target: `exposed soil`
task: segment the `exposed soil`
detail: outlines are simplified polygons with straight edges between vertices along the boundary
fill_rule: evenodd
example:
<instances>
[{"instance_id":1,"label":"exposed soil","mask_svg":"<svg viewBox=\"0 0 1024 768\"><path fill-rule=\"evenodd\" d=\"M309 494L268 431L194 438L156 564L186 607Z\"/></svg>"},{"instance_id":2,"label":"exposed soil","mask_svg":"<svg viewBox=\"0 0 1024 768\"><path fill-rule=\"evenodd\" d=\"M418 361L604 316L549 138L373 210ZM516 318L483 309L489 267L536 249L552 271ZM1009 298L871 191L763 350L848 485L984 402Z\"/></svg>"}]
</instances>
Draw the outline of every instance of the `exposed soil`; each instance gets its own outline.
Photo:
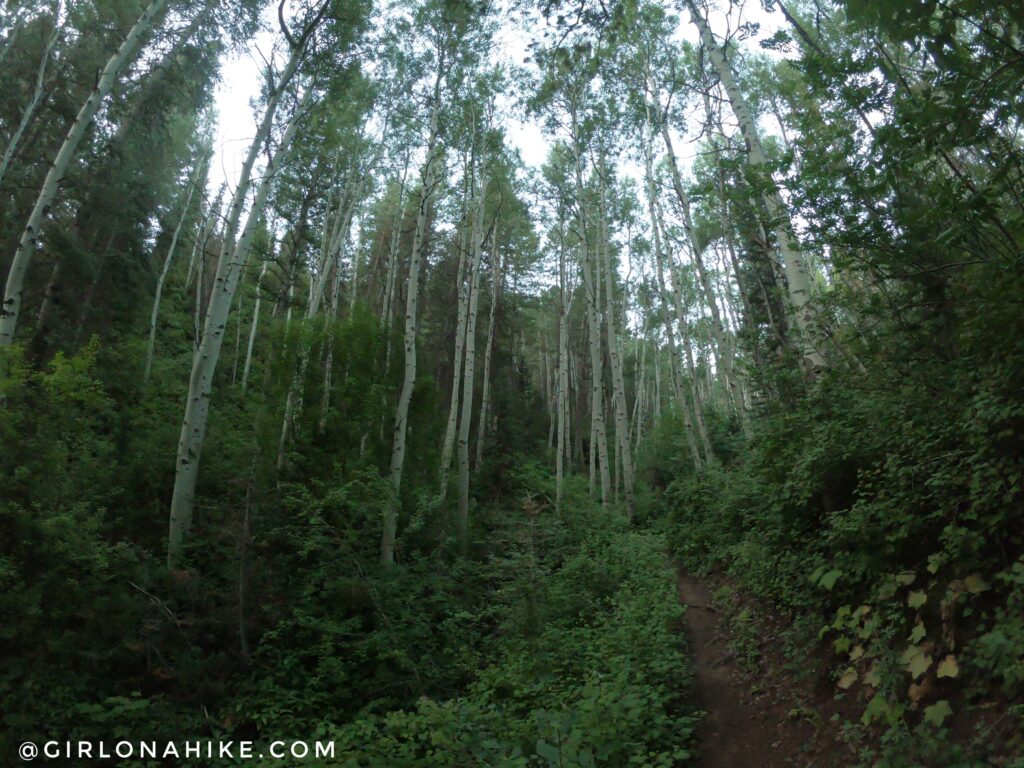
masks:
<instances>
[{"instance_id":1,"label":"exposed soil","mask_svg":"<svg viewBox=\"0 0 1024 768\"><path fill-rule=\"evenodd\" d=\"M756 696L752 691L752 681L744 676L731 652L729 636L723 621L711 604L711 593L705 583L680 572L678 579L680 601L687 606L685 624L693 661L698 704L707 713L697 732L698 768L838 768L854 764L849 748L840 742L838 730L829 720L837 707L829 691L819 690L781 667L781 652L766 641L762 650L766 673L758 682Z\"/></svg>"}]
</instances>

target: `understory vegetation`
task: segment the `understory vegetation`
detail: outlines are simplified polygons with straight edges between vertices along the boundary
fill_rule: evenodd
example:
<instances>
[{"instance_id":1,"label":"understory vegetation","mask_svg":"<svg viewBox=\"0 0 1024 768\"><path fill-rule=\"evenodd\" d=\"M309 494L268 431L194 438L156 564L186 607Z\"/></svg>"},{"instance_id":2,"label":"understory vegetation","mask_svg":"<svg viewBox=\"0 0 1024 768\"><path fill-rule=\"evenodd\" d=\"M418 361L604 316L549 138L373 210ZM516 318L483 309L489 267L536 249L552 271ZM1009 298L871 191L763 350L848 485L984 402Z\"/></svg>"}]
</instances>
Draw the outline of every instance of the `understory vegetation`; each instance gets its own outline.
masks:
<instances>
[{"instance_id":1,"label":"understory vegetation","mask_svg":"<svg viewBox=\"0 0 1024 768\"><path fill-rule=\"evenodd\" d=\"M871 765L891 767L1021 765L1024 676L1024 520L1021 497L1024 468L1020 448L1024 435L1024 351L1020 312L1012 310L1020 283L984 284L983 274L969 272L948 289L964 297L953 338L929 348L916 345L913 365L891 355L891 346L915 341L902 327L857 349L868 372L856 377L825 376L815 391L765 410L749 446L739 451L723 446L723 464L698 476L678 474L684 448L671 428L657 436L648 471L665 490L657 505L674 552L689 570L720 573L762 604L762 615L779 611L792 625L786 636L794 661L825 653L830 660L837 697L854 700L856 716L845 725Z\"/></svg>"}]
</instances>

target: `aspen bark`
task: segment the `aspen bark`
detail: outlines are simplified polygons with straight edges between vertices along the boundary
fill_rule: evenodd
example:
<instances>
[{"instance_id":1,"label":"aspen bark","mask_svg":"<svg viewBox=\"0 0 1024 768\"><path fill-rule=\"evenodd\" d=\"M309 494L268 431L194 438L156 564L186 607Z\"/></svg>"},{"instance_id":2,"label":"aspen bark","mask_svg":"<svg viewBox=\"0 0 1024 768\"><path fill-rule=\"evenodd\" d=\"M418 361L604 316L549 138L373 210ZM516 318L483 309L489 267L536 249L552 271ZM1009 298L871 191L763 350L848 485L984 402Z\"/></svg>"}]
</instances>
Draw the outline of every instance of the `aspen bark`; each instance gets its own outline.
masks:
<instances>
[{"instance_id":1,"label":"aspen bark","mask_svg":"<svg viewBox=\"0 0 1024 768\"><path fill-rule=\"evenodd\" d=\"M415 232L409 268L406 300L404 346L405 364L404 378L394 416L392 455L390 465L390 480L392 487L392 496L384 515L380 554L381 564L387 566L393 564L400 499L400 492L406 445L408 414L416 377L416 349L419 270L426 233L428 212L435 182L433 169L435 158L439 124L441 82L444 75L444 61L439 63L433 90L426 156L422 169Z\"/></svg>"},{"instance_id":2,"label":"aspen bark","mask_svg":"<svg viewBox=\"0 0 1024 768\"><path fill-rule=\"evenodd\" d=\"M461 550L465 551L468 541L469 484L470 480L469 449L470 430L473 410L476 345L476 333L479 299L480 267L485 234L483 226L484 222L486 198L489 180L485 169L480 180L476 213L474 217L472 232L473 258L470 271L469 295L466 322L466 337L464 349L465 365L458 438L458 502L456 520L457 539Z\"/></svg>"},{"instance_id":3,"label":"aspen bark","mask_svg":"<svg viewBox=\"0 0 1024 768\"><path fill-rule=\"evenodd\" d=\"M558 264L559 276L559 291L560 305L559 309L558 366L558 385L557 389L558 405L558 450L556 456L556 511L561 512L565 467L565 454L569 450L568 419L569 362L568 347L568 319L570 304L566 280L563 225L560 219Z\"/></svg>"},{"instance_id":4,"label":"aspen bark","mask_svg":"<svg viewBox=\"0 0 1024 768\"><path fill-rule=\"evenodd\" d=\"M449 411L442 449L440 484L440 497L442 501L446 496L457 429L462 370L464 361L465 330L469 296L465 275L468 232L468 204L470 169L469 163L464 163L464 186L462 220L458 244L459 256L457 275L458 299L456 332L454 344L452 386L450 396Z\"/></svg>"},{"instance_id":5,"label":"aspen bark","mask_svg":"<svg viewBox=\"0 0 1024 768\"><path fill-rule=\"evenodd\" d=\"M483 461L484 453L484 445L487 433L487 422L490 404L491 366L496 318L496 311L503 279L504 263L498 248L497 236L492 240L491 267L492 271L491 280L491 290L488 326L485 348L481 403L477 437L475 466L478 470Z\"/></svg>"},{"instance_id":6,"label":"aspen bark","mask_svg":"<svg viewBox=\"0 0 1024 768\"><path fill-rule=\"evenodd\" d=\"M110 57L96 81L93 90L80 109L48 171L32 211L21 235L8 274L0 316L0 347L13 344L21 305L24 283L44 222L77 149L96 113L110 91L120 70L135 53L142 38L150 29L167 0L152 0L143 12L115 53Z\"/></svg>"},{"instance_id":7,"label":"aspen bark","mask_svg":"<svg viewBox=\"0 0 1024 768\"><path fill-rule=\"evenodd\" d=\"M570 106L570 112L578 211L577 215L580 232L580 260L582 268L584 293L586 297L591 376L591 444L590 448L591 490L593 494L595 476L599 470L602 505L608 507L611 495L611 480L603 400L603 358L601 346L601 321L598 313L599 285L595 280L590 245L588 241L584 185L579 144L579 129L575 104Z\"/></svg>"},{"instance_id":8,"label":"aspen bark","mask_svg":"<svg viewBox=\"0 0 1024 768\"><path fill-rule=\"evenodd\" d=\"M719 307L711 283L710 277L704 261L704 245L700 241L694 228L689 197L684 188L667 122L661 120L661 133L666 149L673 186L680 209L684 228L705 301L711 315L711 330L719 353L718 358L722 366L730 400L734 406L742 428L747 438L751 437L749 419L739 396L739 387L736 371L735 352L729 335L724 328ZM660 105L656 105L660 113Z\"/></svg>"},{"instance_id":9,"label":"aspen bark","mask_svg":"<svg viewBox=\"0 0 1024 768\"><path fill-rule=\"evenodd\" d=\"M271 157L259 183L244 227L232 251L220 259L198 349L194 357L177 455L175 479L170 512L168 547L168 568L174 570L180 566L186 539L191 529L195 491L208 417L213 380L222 346L230 310L241 275L245 267L250 245L268 196L272 179L283 163L312 92L310 88L290 119L277 149ZM249 173L270 132L272 117L288 80L283 80L269 103L260 131L254 139L247 162ZM246 197L247 185L240 184L235 197L241 201Z\"/></svg>"},{"instance_id":10,"label":"aspen bark","mask_svg":"<svg viewBox=\"0 0 1024 768\"><path fill-rule=\"evenodd\" d=\"M44 94L45 73L51 57L52 51L60 35L61 28L60 21L60 15L62 4L61 0L57 0L54 6L53 17L54 29L45 46L38 70L32 97L23 112L18 125L11 136L0 162L0 182L2 182L11 161L25 132L32 120Z\"/></svg>"},{"instance_id":11,"label":"aspen bark","mask_svg":"<svg viewBox=\"0 0 1024 768\"><path fill-rule=\"evenodd\" d=\"M694 0L685 0L693 22L698 29L702 43L725 90L747 147L747 165L755 174L763 176L768 188L763 195L763 201L771 223L785 271L789 298L793 308L793 315L801 336L801 348L807 367L813 372L825 368L825 360L815 345L817 322L811 302L811 283L806 261L794 236L789 211L774 181L766 171L766 156L754 118L720 46Z\"/></svg>"},{"instance_id":12,"label":"aspen bark","mask_svg":"<svg viewBox=\"0 0 1024 768\"><path fill-rule=\"evenodd\" d=\"M664 326L672 363L672 372L671 381L675 398L683 417L684 428L695 469L699 472L704 466L697 443L688 403L678 379L682 369L674 331L668 310L669 304L664 272L660 217L657 207L653 171L652 143L650 135L645 152L647 199L654 243L654 257L658 287L663 309ZM656 417L660 419L661 407L660 390L656 397ZM660 389L661 379L656 367L656 388ZM654 361L657 367L658 361L657 355Z\"/></svg>"},{"instance_id":13,"label":"aspen bark","mask_svg":"<svg viewBox=\"0 0 1024 768\"><path fill-rule=\"evenodd\" d=\"M670 245L665 236L664 226L657 202L655 200L656 225L662 228L662 238L665 258L667 262L672 283L672 296L687 369L691 386L691 395L693 402L694 421L703 446L705 463L714 463L714 455L704 416L704 404L694 357L690 329L681 295L681 278Z\"/></svg>"},{"instance_id":14,"label":"aspen bark","mask_svg":"<svg viewBox=\"0 0 1024 768\"><path fill-rule=\"evenodd\" d=\"M191 200L197 185L202 177L207 159L205 157L196 172L188 191L179 219L176 226L156 285L153 305L151 313L143 383L148 383L154 354L156 331L159 309L163 286L171 265L181 230L187 218Z\"/></svg>"},{"instance_id":15,"label":"aspen bark","mask_svg":"<svg viewBox=\"0 0 1024 768\"><path fill-rule=\"evenodd\" d=\"M607 337L612 378L615 426L618 461L622 476L622 484L628 515L631 519L635 511L634 486L634 474L630 443L630 429L620 351L615 319L614 284L607 227L606 192L602 166L599 170L599 187L601 208L599 230L599 253L603 253L604 266Z\"/></svg>"},{"instance_id":16,"label":"aspen bark","mask_svg":"<svg viewBox=\"0 0 1024 768\"><path fill-rule=\"evenodd\" d=\"M248 379L251 368L254 348L259 322L262 299L262 286L269 262L272 260L268 258L262 264L257 284L257 288L246 352L241 381L242 392L246 392Z\"/></svg>"}]
</instances>

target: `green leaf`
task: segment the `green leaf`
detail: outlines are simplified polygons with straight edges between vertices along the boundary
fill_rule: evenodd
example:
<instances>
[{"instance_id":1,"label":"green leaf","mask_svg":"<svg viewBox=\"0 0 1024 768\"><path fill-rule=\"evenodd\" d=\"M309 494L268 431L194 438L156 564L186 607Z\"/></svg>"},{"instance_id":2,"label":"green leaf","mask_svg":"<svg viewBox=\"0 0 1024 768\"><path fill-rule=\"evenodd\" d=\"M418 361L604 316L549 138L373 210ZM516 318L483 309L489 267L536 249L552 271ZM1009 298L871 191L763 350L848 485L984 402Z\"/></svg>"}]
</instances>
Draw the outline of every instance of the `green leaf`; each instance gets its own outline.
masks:
<instances>
[{"instance_id":1,"label":"green leaf","mask_svg":"<svg viewBox=\"0 0 1024 768\"><path fill-rule=\"evenodd\" d=\"M977 574L973 574L968 576L964 579L964 583L968 591L972 594L977 594L987 590L989 588L987 584L981 576Z\"/></svg>"},{"instance_id":2,"label":"green leaf","mask_svg":"<svg viewBox=\"0 0 1024 768\"><path fill-rule=\"evenodd\" d=\"M842 572L833 568L822 575L819 580L819 585L825 589L831 591L837 581L841 577Z\"/></svg>"},{"instance_id":3,"label":"green leaf","mask_svg":"<svg viewBox=\"0 0 1024 768\"><path fill-rule=\"evenodd\" d=\"M887 714L889 710L889 706L884 697L880 694L876 694L868 704L861 718L862 724L868 725L877 719Z\"/></svg>"},{"instance_id":4,"label":"green leaf","mask_svg":"<svg viewBox=\"0 0 1024 768\"><path fill-rule=\"evenodd\" d=\"M538 739L536 746L536 752L540 757L552 765L559 765L561 757L560 750L555 746L548 743L542 739Z\"/></svg>"},{"instance_id":5,"label":"green leaf","mask_svg":"<svg viewBox=\"0 0 1024 768\"><path fill-rule=\"evenodd\" d=\"M926 636L926 630L923 623L917 622L909 637L909 641L914 644L918 643Z\"/></svg>"},{"instance_id":6,"label":"green leaf","mask_svg":"<svg viewBox=\"0 0 1024 768\"><path fill-rule=\"evenodd\" d=\"M910 608L915 609L919 608L925 604L928 599L924 591L913 591L909 593L907 600L907 604Z\"/></svg>"},{"instance_id":7,"label":"green leaf","mask_svg":"<svg viewBox=\"0 0 1024 768\"><path fill-rule=\"evenodd\" d=\"M924 720L940 728L947 717L952 715L953 713L948 700L941 700L924 709Z\"/></svg>"}]
</instances>

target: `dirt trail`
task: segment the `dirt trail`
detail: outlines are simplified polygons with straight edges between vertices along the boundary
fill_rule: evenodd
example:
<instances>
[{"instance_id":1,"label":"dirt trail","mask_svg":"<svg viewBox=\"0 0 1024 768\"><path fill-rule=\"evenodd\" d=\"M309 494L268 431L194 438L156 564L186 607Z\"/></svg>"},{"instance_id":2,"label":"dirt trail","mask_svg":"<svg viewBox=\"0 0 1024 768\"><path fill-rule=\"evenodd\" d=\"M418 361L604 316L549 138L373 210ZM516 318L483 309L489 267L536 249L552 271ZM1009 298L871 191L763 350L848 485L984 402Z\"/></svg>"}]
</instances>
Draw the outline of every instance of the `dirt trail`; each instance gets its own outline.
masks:
<instances>
[{"instance_id":1,"label":"dirt trail","mask_svg":"<svg viewBox=\"0 0 1024 768\"><path fill-rule=\"evenodd\" d=\"M696 690L700 705L707 713L697 732L699 768L837 768L850 764L849 755L836 740L834 730L827 722L830 701L822 701L822 692L807 691L807 685L780 671L773 672L771 681L764 681L766 691L754 698L750 682L744 679L730 651L728 634L717 612L712 608L710 591L703 583L685 574L680 574L678 580L680 600L686 607L686 630L693 660ZM818 723L797 714L810 710L825 716Z\"/></svg>"}]
</instances>

